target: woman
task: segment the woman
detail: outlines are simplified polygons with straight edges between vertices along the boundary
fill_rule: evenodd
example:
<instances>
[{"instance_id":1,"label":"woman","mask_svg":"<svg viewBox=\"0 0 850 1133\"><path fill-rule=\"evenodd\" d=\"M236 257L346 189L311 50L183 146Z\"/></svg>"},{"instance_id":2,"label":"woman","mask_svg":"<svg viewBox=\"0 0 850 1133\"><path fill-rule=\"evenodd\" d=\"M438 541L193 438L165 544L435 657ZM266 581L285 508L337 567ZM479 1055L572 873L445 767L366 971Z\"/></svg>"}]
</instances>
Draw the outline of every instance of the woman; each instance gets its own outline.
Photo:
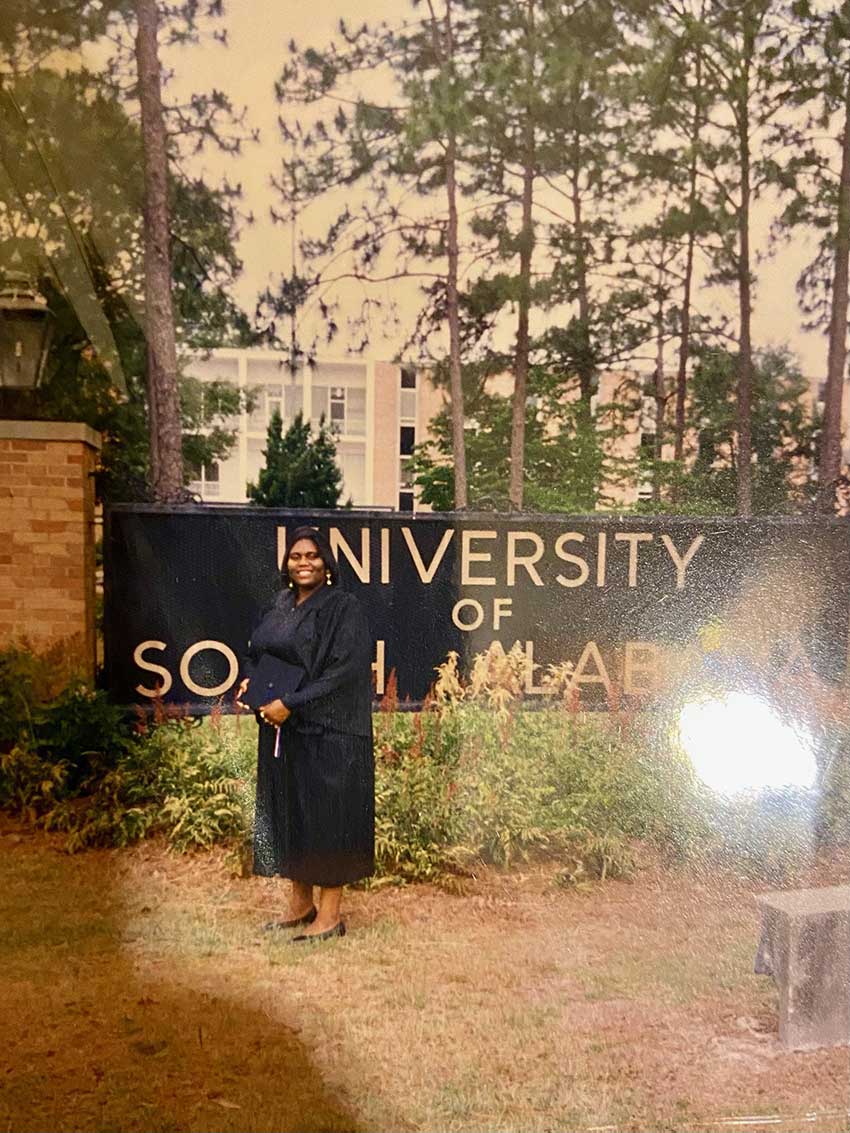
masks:
<instances>
[{"instance_id":1,"label":"woman","mask_svg":"<svg viewBox=\"0 0 850 1133\"><path fill-rule=\"evenodd\" d=\"M354 596L340 591L338 569L326 538L309 526L294 531L285 564L288 587L253 632L248 648L247 675L240 685L237 702L245 695L255 666L264 652L305 670L296 690L261 707L254 845L254 873L264 876L284 876L292 881L287 915L267 928L307 927L294 941L313 941L346 935L340 911L342 887L374 873L374 776L371 705L371 636L363 613ZM314 900L314 887L321 889L317 906Z\"/></svg>"}]
</instances>

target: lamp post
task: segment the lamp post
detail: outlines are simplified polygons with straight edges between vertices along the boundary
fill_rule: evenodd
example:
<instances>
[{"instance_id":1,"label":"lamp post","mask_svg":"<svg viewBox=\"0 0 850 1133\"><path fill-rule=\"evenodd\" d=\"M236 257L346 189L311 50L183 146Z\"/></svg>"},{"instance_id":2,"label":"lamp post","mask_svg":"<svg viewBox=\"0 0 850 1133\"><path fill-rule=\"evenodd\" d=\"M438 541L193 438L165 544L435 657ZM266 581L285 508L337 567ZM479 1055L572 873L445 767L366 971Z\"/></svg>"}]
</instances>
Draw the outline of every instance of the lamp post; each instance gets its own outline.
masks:
<instances>
[{"instance_id":1,"label":"lamp post","mask_svg":"<svg viewBox=\"0 0 850 1133\"><path fill-rule=\"evenodd\" d=\"M34 404L34 392L42 376L52 333L52 319L45 299L25 274L18 272L9 272L0 279L0 416L22 417L32 412Z\"/></svg>"}]
</instances>

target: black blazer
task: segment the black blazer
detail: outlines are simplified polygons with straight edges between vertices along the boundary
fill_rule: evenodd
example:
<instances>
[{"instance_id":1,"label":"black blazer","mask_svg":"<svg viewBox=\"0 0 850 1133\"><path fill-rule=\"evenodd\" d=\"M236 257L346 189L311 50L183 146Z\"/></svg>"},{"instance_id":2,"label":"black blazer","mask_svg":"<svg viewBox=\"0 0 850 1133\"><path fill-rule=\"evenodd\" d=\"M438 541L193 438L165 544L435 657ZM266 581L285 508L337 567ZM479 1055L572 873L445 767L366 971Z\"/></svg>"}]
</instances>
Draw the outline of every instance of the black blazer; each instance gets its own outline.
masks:
<instances>
[{"instance_id":1,"label":"black blazer","mask_svg":"<svg viewBox=\"0 0 850 1133\"><path fill-rule=\"evenodd\" d=\"M293 593L286 591L280 595L274 610L295 619L291 624L292 644L307 675L300 688L286 697L285 704L293 713L292 723L325 727L341 733L368 736L372 735L372 671L373 639L360 604L354 596L339 589L324 586L295 608ZM281 656L284 652L276 650L273 636L264 635L265 622L252 635L246 672L249 677L259 654L256 646L262 643L264 651ZM283 659L292 660L291 649Z\"/></svg>"}]
</instances>

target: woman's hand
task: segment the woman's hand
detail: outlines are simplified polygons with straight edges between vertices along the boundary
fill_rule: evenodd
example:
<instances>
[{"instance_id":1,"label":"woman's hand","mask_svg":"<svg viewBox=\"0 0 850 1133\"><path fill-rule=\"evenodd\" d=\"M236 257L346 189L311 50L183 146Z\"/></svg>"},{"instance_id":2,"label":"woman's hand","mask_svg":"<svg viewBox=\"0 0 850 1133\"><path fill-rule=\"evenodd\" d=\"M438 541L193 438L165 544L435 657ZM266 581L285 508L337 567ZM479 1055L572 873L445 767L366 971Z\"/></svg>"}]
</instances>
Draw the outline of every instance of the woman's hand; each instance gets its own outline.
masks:
<instances>
[{"instance_id":1,"label":"woman's hand","mask_svg":"<svg viewBox=\"0 0 850 1133\"><path fill-rule=\"evenodd\" d=\"M280 726L287 720L291 713L282 700L277 699L260 708L260 717L267 724L275 726Z\"/></svg>"},{"instance_id":2,"label":"woman's hand","mask_svg":"<svg viewBox=\"0 0 850 1133\"><path fill-rule=\"evenodd\" d=\"M245 677L241 682L235 694L235 702L240 708L247 709L250 707L241 701L247 691L250 681L249 677Z\"/></svg>"}]
</instances>

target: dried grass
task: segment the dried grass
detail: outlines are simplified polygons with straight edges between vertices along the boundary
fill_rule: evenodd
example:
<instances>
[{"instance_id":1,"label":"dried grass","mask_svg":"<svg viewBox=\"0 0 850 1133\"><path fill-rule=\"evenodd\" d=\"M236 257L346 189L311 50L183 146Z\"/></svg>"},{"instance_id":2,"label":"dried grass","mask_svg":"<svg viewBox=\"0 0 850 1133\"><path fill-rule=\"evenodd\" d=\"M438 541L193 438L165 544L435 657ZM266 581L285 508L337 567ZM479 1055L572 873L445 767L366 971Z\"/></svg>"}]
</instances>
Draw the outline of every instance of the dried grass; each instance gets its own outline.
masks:
<instances>
[{"instance_id":1,"label":"dried grass","mask_svg":"<svg viewBox=\"0 0 850 1133\"><path fill-rule=\"evenodd\" d=\"M846 1129L847 1050L788 1056L774 1039L775 998L770 984L750 974L757 924L751 892L725 879L646 870L635 884L611 882L584 896L556 888L552 866L479 876L461 898L424 886L348 894L349 935L343 941L305 950L261 933L258 926L277 910L281 891L274 881L230 877L223 853L176 857L155 844L67 857L50 837L0 827L0 958L6 979L0 998L6 1040L0 1127L10 1130L500 1130L717 1128L743 1114L778 1114L781 1128L798 1126L806 1112L821 1115L806 1128Z\"/></svg>"}]
</instances>

